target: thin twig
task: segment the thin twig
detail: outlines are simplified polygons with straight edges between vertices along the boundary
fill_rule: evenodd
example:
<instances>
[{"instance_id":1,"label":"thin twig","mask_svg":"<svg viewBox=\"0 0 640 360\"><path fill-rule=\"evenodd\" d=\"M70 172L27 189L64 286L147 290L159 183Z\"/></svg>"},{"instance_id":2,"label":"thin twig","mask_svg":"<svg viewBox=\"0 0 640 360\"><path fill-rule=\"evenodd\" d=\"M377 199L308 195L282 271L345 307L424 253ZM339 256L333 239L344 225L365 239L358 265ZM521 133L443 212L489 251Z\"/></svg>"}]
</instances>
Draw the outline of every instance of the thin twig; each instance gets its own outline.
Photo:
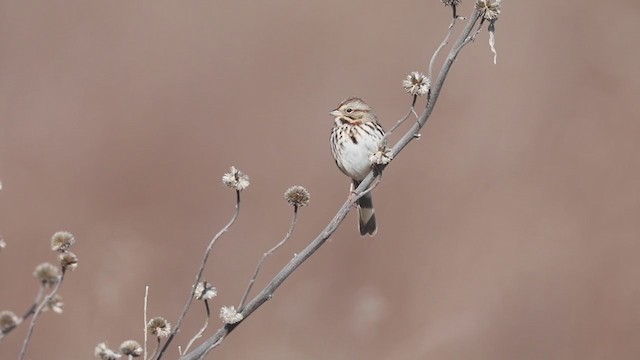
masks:
<instances>
[{"instance_id":1,"label":"thin twig","mask_svg":"<svg viewBox=\"0 0 640 360\"><path fill-rule=\"evenodd\" d=\"M307 245L307 247L293 257L273 278L256 297L249 301L241 312L245 320L257 309L267 301L273 298L275 292L290 275L322 246L337 229L349 212L353 204L353 199L347 199L339 209L334 217L317 237ZM418 120L392 148L392 154L394 158L412 141L426 123L432 113L447 76L460 51L468 42L469 35L480 17L480 11L474 10L460 36L455 42L442 66L431 96L424 111ZM243 321L235 324L226 324L194 350L181 357L182 360L193 360L202 359L204 355L217 345ZM364 191L372 184L377 176L372 170L354 191L358 193Z\"/></svg>"},{"instance_id":2,"label":"thin twig","mask_svg":"<svg viewBox=\"0 0 640 360\"><path fill-rule=\"evenodd\" d=\"M236 200L235 211L231 219L213 238L210 242L206 250L199 269L196 275L194 283L190 290L188 299L177 321L175 326L164 345L158 354L156 360L158 360L162 358L172 340L179 331L181 325L193 301L196 287L201 278L208 259L215 242L219 239L221 235L228 231L229 229L235 222L238 217L240 209L240 191L236 189Z\"/></svg>"},{"instance_id":3,"label":"thin twig","mask_svg":"<svg viewBox=\"0 0 640 360\"><path fill-rule=\"evenodd\" d=\"M210 308L208 302L205 298L204 302L206 313L206 318L205 322L203 326L199 331L189 342L181 354L188 352L188 351L195 341L200 338L209 325L210 315Z\"/></svg>"},{"instance_id":4,"label":"thin twig","mask_svg":"<svg viewBox=\"0 0 640 360\"><path fill-rule=\"evenodd\" d=\"M416 119L417 118L419 117L415 111L415 104L417 100L417 95L413 95L411 107L405 116L396 122L396 123L390 130L385 133L384 139L386 139L405 121L409 118L411 114L415 115Z\"/></svg>"},{"instance_id":5,"label":"thin twig","mask_svg":"<svg viewBox=\"0 0 640 360\"><path fill-rule=\"evenodd\" d=\"M0 330L0 339L1 341L4 337L6 335L15 329L28 318L35 313L37 307L44 293L45 286L41 285L38 290L37 294L33 303L20 319L18 323L10 327Z\"/></svg>"},{"instance_id":6,"label":"thin twig","mask_svg":"<svg viewBox=\"0 0 640 360\"><path fill-rule=\"evenodd\" d=\"M224 336L222 337L212 345L204 351L202 355L198 360L201 360L205 358L208 354L208 353L221 344L224 339Z\"/></svg>"},{"instance_id":7,"label":"thin twig","mask_svg":"<svg viewBox=\"0 0 640 360\"><path fill-rule=\"evenodd\" d=\"M456 13L456 7L455 5L452 6L453 16L451 23L448 28L448 31L444 39L433 54L429 63L428 72L428 76L429 80L433 79L432 74L433 76L433 68L436 59L440 52L448 43L453 32L458 17Z\"/></svg>"},{"instance_id":8,"label":"thin twig","mask_svg":"<svg viewBox=\"0 0 640 360\"><path fill-rule=\"evenodd\" d=\"M31 320L27 333L25 337L21 351L19 356L19 360L23 360L26 355L30 340L39 316L42 312L45 307L58 292L62 284L65 277L66 272L64 268L62 268L60 279L53 289L40 303L36 309Z\"/></svg>"},{"instance_id":9,"label":"thin twig","mask_svg":"<svg viewBox=\"0 0 640 360\"><path fill-rule=\"evenodd\" d=\"M148 356L147 350L148 338L147 323L148 319L147 321L148 310L147 312L148 304L148 292L149 288L148 284L145 288L144 303L143 307L144 335L144 360L147 360L147 354Z\"/></svg>"},{"instance_id":10,"label":"thin twig","mask_svg":"<svg viewBox=\"0 0 640 360\"><path fill-rule=\"evenodd\" d=\"M153 358L158 351L161 342L160 337L156 337L157 339L156 347L155 348L151 356L149 357L152 358Z\"/></svg>"},{"instance_id":11,"label":"thin twig","mask_svg":"<svg viewBox=\"0 0 640 360\"><path fill-rule=\"evenodd\" d=\"M247 298L255 282L259 272L262 266L266 259L285 243L290 237L294 229L297 222L298 207L293 205L293 215L291 223L287 232L285 236L282 240L269 250L263 254L257 265L253 275L244 293L238 306L238 311L241 312Z\"/></svg>"},{"instance_id":12,"label":"thin twig","mask_svg":"<svg viewBox=\"0 0 640 360\"><path fill-rule=\"evenodd\" d=\"M482 18L479 23L477 28L473 35L471 35L470 40L471 41L475 41L475 39L480 32L485 19L483 18Z\"/></svg>"}]
</instances>

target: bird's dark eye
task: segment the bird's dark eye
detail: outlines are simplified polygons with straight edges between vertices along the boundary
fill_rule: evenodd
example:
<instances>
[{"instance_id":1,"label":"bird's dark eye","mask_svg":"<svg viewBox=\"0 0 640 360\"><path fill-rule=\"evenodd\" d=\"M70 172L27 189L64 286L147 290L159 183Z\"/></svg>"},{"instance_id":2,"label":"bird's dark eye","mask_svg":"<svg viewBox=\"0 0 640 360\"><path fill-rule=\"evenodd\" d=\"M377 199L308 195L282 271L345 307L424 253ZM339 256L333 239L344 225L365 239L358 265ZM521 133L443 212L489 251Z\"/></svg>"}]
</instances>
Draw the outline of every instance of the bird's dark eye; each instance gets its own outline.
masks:
<instances>
[{"instance_id":1,"label":"bird's dark eye","mask_svg":"<svg viewBox=\"0 0 640 360\"><path fill-rule=\"evenodd\" d=\"M353 110L354 109L348 108L346 110L347 113L351 113Z\"/></svg>"}]
</instances>

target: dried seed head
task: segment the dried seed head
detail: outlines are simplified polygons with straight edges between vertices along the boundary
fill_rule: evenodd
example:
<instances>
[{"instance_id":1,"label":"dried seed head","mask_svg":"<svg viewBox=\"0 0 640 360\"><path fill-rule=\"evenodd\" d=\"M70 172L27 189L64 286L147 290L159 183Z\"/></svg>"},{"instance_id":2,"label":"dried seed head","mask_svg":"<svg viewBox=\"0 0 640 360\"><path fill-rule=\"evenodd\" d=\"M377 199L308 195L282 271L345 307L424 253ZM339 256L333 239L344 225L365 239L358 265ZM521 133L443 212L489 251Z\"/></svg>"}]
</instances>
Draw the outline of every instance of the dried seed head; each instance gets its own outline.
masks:
<instances>
[{"instance_id":1,"label":"dried seed head","mask_svg":"<svg viewBox=\"0 0 640 360\"><path fill-rule=\"evenodd\" d=\"M76 255L74 253L70 252L64 252L58 256L58 259L61 266L63 270L70 270L72 271L78 268L78 259Z\"/></svg>"},{"instance_id":2,"label":"dried seed head","mask_svg":"<svg viewBox=\"0 0 640 360\"><path fill-rule=\"evenodd\" d=\"M217 292L215 287L211 286L213 285L205 281L203 282L199 282L196 287L194 294L195 299L200 300L209 300L217 296Z\"/></svg>"},{"instance_id":3,"label":"dried seed head","mask_svg":"<svg viewBox=\"0 0 640 360\"><path fill-rule=\"evenodd\" d=\"M147 329L148 333L160 338L165 337L169 335L171 331L171 326L169 322L165 319L161 317L155 317L149 321L147 325Z\"/></svg>"},{"instance_id":4,"label":"dried seed head","mask_svg":"<svg viewBox=\"0 0 640 360\"><path fill-rule=\"evenodd\" d=\"M461 1L459 0L441 0L442 3L446 6L455 6L459 5Z\"/></svg>"},{"instance_id":5,"label":"dried seed head","mask_svg":"<svg viewBox=\"0 0 640 360\"><path fill-rule=\"evenodd\" d=\"M0 236L0 251L1 251L6 247L6 243L4 239Z\"/></svg>"},{"instance_id":6,"label":"dried seed head","mask_svg":"<svg viewBox=\"0 0 640 360\"><path fill-rule=\"evenodd\" d=\"M307 206L310 200L310 194L308 190L302 186L293 186L285 191L284 196L288 203L296 207L300 207Z\"/></svg>"},{"instance_id":7,"label":"dried seed head","mask_svg":"<svg viewBox=\"0 0 640 360\"><path fill-rule=\"evenodd\" d=\"M489 21L496 20L500 13L501 9L500 0L477 0L475 5L477 10L481 12L484 19Z\"/></svg>"},{"instance_id":8,"label":"dried seed head","mask_svg":"<svg viewBox=\"0 0 640 360\"><path fill-rule=\"evenodd\" d=\"M385 147L380 149L376 152L370 154L369 159L370 163L374 165L385 165L387 164L393 159L392 150Z\"/></svg>"},{"instance_id":9,"label":"dried seed head","mask_svg":"<svg viewBox=\"0 0 640 360\"><path fill-rule=\"evenodd\" d=\"M58 283L60 279L60 273L58 267L55 266L49 263L42 263L36 267L33 274L40 281L43 286L52 286Z\"/></svg>"},{"instance_id":10,"label":"dried seed head","mask_svg":"<svg viewBox=\"0 0 640 360\"><path fill-rule=\"evenodd\" d=\"M94 350L94 356L99 359L104 360L115 360L121 357L122 355L115 352L109 348L105 342L102 342L97 345Z\"/></svg>"},{"instance_id":11,"label":"dried seed head","mask_svg":"<svg viewBox=\"0 0 640 360\"><path fill-rule=\"evenodd\" d=\"M403 86L405 90L409 93L413 95L422 95L427 94L431 86L429 78L425 75L416 71L415 71L405 77L407 78L403 82Z\"/></svg>"},{"instance_id":12,"label":"dried seed head","mask_svg":"<svg viewBox=\"0 0 640 360\"><path fill-rule=\"evenodd\" d=\"M21 319L12 312L7 310L5 310L0 312L0 332L3 332L16 326L21 322Z\"/></svg>"},{"instance_id":13,"label":"dried seed head","mask_svg":"<svg viewBox=\"0 0 640 360\"><path fill-rule=\"evenodd\" d=\"M229 173L225 173L222 178L222 182L227 186L236 189L238 192L246 188L250 185L249 178L247 175L237 169L232 165Z\"/></svg>"},{"instance_id":14,"label":"dried seed head","mask_svg":"<svg viewBox=\"0 0 640 360\"><path fill-rule=\"evenodd\" d=\"M136 341L132 340L128 340L123 342L120 346L120 350L122 354L127 355L125 356L137 357L141 356L143 353L143 349L140 344Z\"/></svg>"},{"instance_id":15,"label":"dried seed head","mask_svg":"<svg viewBox=\"0 0 640 360\"><path fill-rule=\"evenodd\" d=\"M55 233L52 237L51 242L51 249L54 251L64 252L68 250L75 242L74 236L70 232L64 231L60 231Z\"/></svg>"},{"instance_id":16,"label":"dried seed head","mask_svg":"<svg viewBox=\"0 0 640 360\"><path fill-rule=\"evenodd\" d=\"M49 310L51 310L54 312L59 314L63 312L63 308L64 304L61 295L56 294L47 301L46 305L43 309L45 312Z\"/></svg>"},{"instance_id":17,"label":"dried seed head","mask_svg":"<svg viewBox=\"0 0 640 360\"><path fill-rule=\"evenodd\" d=\"M239 322L243 319L243 315L240 313L238 313L234 306L226 307L228 306L223 306L220 310L220 311L219 315L222 321L226 324L234 324Z\"/></svg>"}]
</instances>

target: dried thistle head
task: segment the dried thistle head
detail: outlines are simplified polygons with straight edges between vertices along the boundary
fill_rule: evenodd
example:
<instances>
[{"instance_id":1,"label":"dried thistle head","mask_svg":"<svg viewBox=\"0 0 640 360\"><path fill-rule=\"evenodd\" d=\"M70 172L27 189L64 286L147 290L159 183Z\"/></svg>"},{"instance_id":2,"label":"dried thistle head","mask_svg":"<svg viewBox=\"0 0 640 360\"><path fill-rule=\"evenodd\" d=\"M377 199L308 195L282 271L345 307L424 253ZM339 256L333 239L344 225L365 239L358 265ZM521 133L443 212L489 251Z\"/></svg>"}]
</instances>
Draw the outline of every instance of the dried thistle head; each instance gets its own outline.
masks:
<instances>
[{"instance_id":1,"label":"dried thistle head","mask_svg":"<svg viewBox=\"0 0 640 360\"><path fill-rule=\"evenodd\" d=\"M106 342L102 342L97 345L94 350L94 356L99 359L104 360L115 360L121 357L122 355L117 353L112 350L107 346Z\"/></svg>"},{"instance_id":2,"label":"dried thistle head","mask_svg":"<svg viewBox=\"0 0 640 360\"><path fill-rule=\"evenodd\" d=\"M220 311L219 315L222 321L226 324L234 324L239 322L243 320L243 315L236 310L234 306L223 306L220 310Z\"/></svg>"},{"instance_id":3,"label":"dried thistle head","mask_svg":"<svg viewBox=\"0 0 640 360\"><path fill-rule=\"evenodd\" d=\"M21 318L20 318L11 311L5 310L1 311L0 312L0 332L3 332L16 326L21 323Z\"/></svg>"},{"instance_id":4,"label":"dried thistle head","mask_svg":"<svg viewBox=\"0 0 640 360\"><path fill-rule=\"evenodd\" d=\"M44 286L52 286L58 283L60 279L60 273L58 267L46 262L36 266L33 274L41 283Z\"/></svg>"},{"instance_id":5,"label":"dried thistle head","mask_svg":"<svg viewBox=\"0 0 640 360\"><path fill-rule=\"evenodd\" d=\"M201 282L199 282L196 287L194 294L194 298L198 300L209 300L217 296L217 292L215 287L211 284L205 281Z\"/></svg>"},{"instance_id":6,"label":"dried thistle head","mask_svg":"<svg viewBox=\"0 0 640 360\"><path fill-rule=\"evenodd\" d=\"M62 299L62 295L56 294L47 301L46 305L43 309L45 312L49 310L50 310L58 314L60 314L63 312L63 308L64 304Z\"/></svg>"},{"instance_id":7,"label":"dried thistle head","mask_svg":"<svg viewBox=\"0 0 640 360\"><path fill-rule=\"evenodd\" d=\"M375 152L370 154L369 159L370 163L373 165L385 165L389 163L393 159L392 150L385 147L379 149L379 150Z\"/></svg>"},{"instance_id":8,"label":"dried thistle head","mask_svg":"<svg viewBox=\"0 0 640 360\"><path fill-rule=\"evenodd\" d=\"M139 343L137 341L133 340L128 340L123 342L120 346L120 352L124 355L132 357L138 357L142 355L143 353L143 349Z\"/></svg>"},{"instance_id":9,"label":"dried thistle head","mask_svg":"<svg viewBox=\"0 0 640 360\"><path fill-rule=\"evenodd\" d=\"M307 206L310 200L310 194L308 190L302 186L293 186L285 191L284 196L288 203L296 207L300 207Z\"/></svg>"},{"instance_id":10,"label":"dried thistle head","mask_svg":"<svg viewBox=\"0 0 640 360\"><path fill-rule=\"evenodd\" d=\"M477 0L475 5L476 9L482 13L482 17L486 20L493 21L497 19L500 13L501 9L500 0Z\"/></svg>"},{"instance_id":11,"label":"dried thistle head","mask_svg":"<svg viewBox=\"0 0 640 360\"><path fill-rule=\"evenodd\" d=\"M147 332L159 338L166 337L170 334L171 330L171 326L169 322L165 319L161 317L156 317L152 319L147 323Z\"/></svg>"},{"instance_id":12,"label":"dried thistle head","mask_svg":"<svg viewBox=\"0 0 640 360\"><path fill-rule=\"evenodd\" d=\"M66 271L66 270L70 270L72 271L78 268L78 259L76 255L74 253L70 252L64 252L58 256L58 259L62 269Z\"/></svg>"},{"instance_id":13,"label":"dried thistle head","mask_svg":"<svg viewBox=\"0 0 640 360\"><path fill-rule=\"evenodd\" d=\"M429 92L431 84L429 78L425 74L415 71L409 74L403 82L403 86L406 91L411 94L415 96L423 95Z\"/></svg>"},{"instance_id":14,"label":"dried thistle head","mask_svg":"<svg viewBox=\"0 0 640 360\"><path fill-rule=\"evenodd\" d=\"M52 251L56 251L63 252L67 251L75 242L75 239L72 233L65 231L60 231L55 233L52 237L51 242L51 247Z\"/></svg>"},{"instance_id":15,"label":"dried thistle head","mask_svg":"<svg viewBox=\"0 0 640 360\"><path fill-rule=\"evenodd\" d=\"M229 173L225 173L222 178L222 181L225 185L238 191L240 191L246 188L250 185L249 178L248 176L233 166L231 166Z\"/></svg>"}]
</instances>

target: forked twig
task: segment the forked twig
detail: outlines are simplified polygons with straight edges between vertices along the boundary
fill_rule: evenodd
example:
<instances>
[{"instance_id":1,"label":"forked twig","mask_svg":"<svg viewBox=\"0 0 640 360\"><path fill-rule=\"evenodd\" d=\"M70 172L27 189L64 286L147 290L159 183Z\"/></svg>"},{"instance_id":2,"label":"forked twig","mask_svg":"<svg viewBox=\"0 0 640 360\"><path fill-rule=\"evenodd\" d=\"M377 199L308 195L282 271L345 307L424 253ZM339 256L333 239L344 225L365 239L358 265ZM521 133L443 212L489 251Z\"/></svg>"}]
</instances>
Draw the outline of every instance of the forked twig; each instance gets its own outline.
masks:
<instances>
[{"instance_id":1,"label":"forked twig","mask_svg":"<svg viewBox=\"0 0 640 360\"><path fill-rule=\"evenodd\" d=\"M413 95L412 100L411 106L409 110L405 115L404 117L397 121L395 125L386 132L384 138L386 139L403 123L409 118L412 113L416 118L417 120L418 116L415 110L415 106L417 99L417 95Z\"/></svg>"},{"instance_id":2,"label":"forked twig","mask_svg":"<svg viewBox=\"0 0 640 360\"><path fill-rule=\"evenodd\" d=\"M355 200L349 197L341 206L334 217L327 225L320 234L286 264L263 289L260 293L247 303L241 313L245 319L263 304L272 298L275 292L290 275L323 245L337 229L349 212ZM446 78L455 60L463 47L471 40L469 35L482 14L475 8L461 34L452 47L445 61L442 66L424 111L416 122L395 145L391 150L392 157L397 156L416 136L428 120L432 113ZM220 342L242 322L232 324L226 324L194 350L181 357L182 360L194 360L201 359L213 348L218 346ZM373 184L377 177L376 171L371 171L354 191L359 195Z\"/></svg>"},{"instance_id":3,"label":"forked twig","mask_svg":"<svg viewBox=\"0 0 640 360\"><path fill-rule=\"evenodd\" d=\"M252 277L244 293L238 306L238 311L241 312L247 298L255 282L259 272L265 260L284 244L291 236L297 222L298 206L293 206L293 216L288 230L286 234L282 240L273 247L263 254L257 265Z\"/></svg>"},{"instance_id":4,"label":"forked twig","mask_svg":"<svg viewBox=\"0 0 640 360\"><path fill-rule=\"evenodd\" d=\"M184 353L188 352L190 348L197 339L199 339L207 328L209 324L210 318L210 308L207 299L204 299L204 303L206 312L206 317L205 322L201 329L198 332L189 342L183 351L183 353Z\"/></svg>"},{"instance_id":5,"label":"forked twig","mask_svg":"<svg viewBox=\"0 0 640 360\"><path fill-rule=\"evenodd\" d=\"M25 358L29 343L39 316L48 304L58 292L62 284L65 277L66 272L64 268L62 268L60 279L56 284L52 291L44 297L44 298L37 307L34 313L32 318L26 335L23 344L19 357L19 360L23 360Z\"/></svg>"},{"instance_id":6,"label":"forked twig","mask_svg":"<svg viewBox=\"0 0 640 360\"><path fill-rule=\"evenodd\" d=\"M196 287L201 278L212 249L217 240L233 225L238 217L240 209L240 190L236 190L236 200L235 211L231 219L213 238L210 242L206 250L199 269L196 275L194 283L189 292L189 296L181 314L176 322L175 326L168 337L162 348L155 359L157 360L161 359L175 336L179 331L181 325L193 301Z\"/></svg>"},{"instance_id":7,"label":"forked twig","mask_svg":"<svg viewBox=\"0 0 640 360\"><path fill-rule=\"evenodd\" d=\"M428 72L428 77L430 80L433 79L433 68L436 59L443 48L448 44L454 29L456 22L459 18L456 12L456 5L452 5L453 16L446 35L444 39L433 54L429 63ZM464 19L464 17L461 18Z\"/></svg>"}]
</instances>

